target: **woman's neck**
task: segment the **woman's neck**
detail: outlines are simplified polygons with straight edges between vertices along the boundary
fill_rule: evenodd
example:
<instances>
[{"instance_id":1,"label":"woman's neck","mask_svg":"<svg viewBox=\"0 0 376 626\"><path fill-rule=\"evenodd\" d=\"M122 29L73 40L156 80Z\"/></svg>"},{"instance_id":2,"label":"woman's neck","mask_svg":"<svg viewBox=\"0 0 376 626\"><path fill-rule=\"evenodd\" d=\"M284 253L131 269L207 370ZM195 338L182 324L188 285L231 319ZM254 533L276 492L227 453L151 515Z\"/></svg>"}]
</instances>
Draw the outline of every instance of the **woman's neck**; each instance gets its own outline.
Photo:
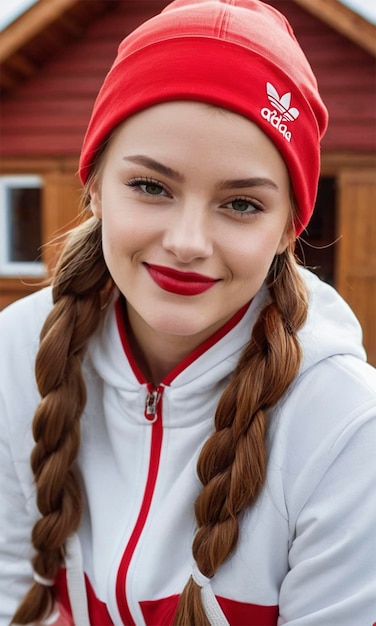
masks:
<instances>
[{"instance_id":1,"label":"woman's neck","mask_svg":"<svg viewBox=\"0 0 376 626\"><path fill-rule=\"evenodd\" d=\"M187 356L198 346L204 341L206 337L200 334L193 336L185 336L173 335L157 332L152 328L141 318L137 314L127 302L127 318L126 322L130 347L134 358L145 379L151 382L156 386Z\"/></svg>"},{"instance_id":2,"label":"woman's neck","mask_svg":"<svg viewBox=\"0 0 376 626\"><path fill-rule=\"evenodd\" d=\"M215 336L216 332L223 328L225 332L229 331L233 325L237 324L249 306L248 302L238 311L228 319L224 319L217 325L206 327L200 332L192 335L174 334L158 331L147 323L128 302L124 302L124 311L128 340L133 357L145 379L157 386L187 357L197 348L210 338Z\"/></svg>"}]
</instances>

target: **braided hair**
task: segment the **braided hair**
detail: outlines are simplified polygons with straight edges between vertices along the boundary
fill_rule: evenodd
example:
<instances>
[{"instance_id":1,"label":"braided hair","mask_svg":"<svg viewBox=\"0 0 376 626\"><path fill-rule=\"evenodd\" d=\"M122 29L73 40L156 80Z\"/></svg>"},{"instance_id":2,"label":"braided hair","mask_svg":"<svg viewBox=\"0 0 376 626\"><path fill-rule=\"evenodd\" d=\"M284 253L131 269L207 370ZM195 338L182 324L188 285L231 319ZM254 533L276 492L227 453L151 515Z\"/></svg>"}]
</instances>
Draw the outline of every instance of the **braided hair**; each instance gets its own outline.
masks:
<instances>
[{"instance_id":1,"label":"braided hair","mask_svg":"<svg viewBox=\"0 0 376 626\"><path fill-rule=\"evenodd\" d=\"M32 562L34 570L39 577L54 580L64 561L64 545L69 535L77 529L81 518L82 504L81 491L75 469L75 462L80 444L80 418L86 402L86 391L81 369L81 364L87 342L99 324L102 308L111 286L109 274L103 258L101 246L101 222L92 217L72 232L61 255L52 283L53 307L42 328L35 369L37 385L42 398L36 410L32 427L35 444L31 456L31 465L35 479L37 504L41 517L33 526L31 538L35 553ZM54 599L54 589L35 581L13 617L13 623L26 624L42 620L51 610Z\"/></svg>"}]
</instances>

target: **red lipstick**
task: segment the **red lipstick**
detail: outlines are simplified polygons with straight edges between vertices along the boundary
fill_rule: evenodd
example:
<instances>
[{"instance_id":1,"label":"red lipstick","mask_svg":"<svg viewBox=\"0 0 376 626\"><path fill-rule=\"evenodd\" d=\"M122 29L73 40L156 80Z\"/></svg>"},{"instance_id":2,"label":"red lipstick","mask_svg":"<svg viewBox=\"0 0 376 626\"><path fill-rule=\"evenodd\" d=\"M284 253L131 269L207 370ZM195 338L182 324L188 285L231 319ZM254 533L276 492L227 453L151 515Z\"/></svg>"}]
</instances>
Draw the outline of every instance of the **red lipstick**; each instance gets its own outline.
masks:
<instances>
[{"instance_id":1,"label":"red lipstick","mask_svg":"<svg viewBox=\"0 0 376 626\"><path fill-rule=\"evenodd\" d=\"M144 264L154 282L162 289L168 292L184 296L192 296L201 294L213 287L219 281L207 276L190 272L183 272L167 267L163 266Z\"/></svg>"}]
</instances>

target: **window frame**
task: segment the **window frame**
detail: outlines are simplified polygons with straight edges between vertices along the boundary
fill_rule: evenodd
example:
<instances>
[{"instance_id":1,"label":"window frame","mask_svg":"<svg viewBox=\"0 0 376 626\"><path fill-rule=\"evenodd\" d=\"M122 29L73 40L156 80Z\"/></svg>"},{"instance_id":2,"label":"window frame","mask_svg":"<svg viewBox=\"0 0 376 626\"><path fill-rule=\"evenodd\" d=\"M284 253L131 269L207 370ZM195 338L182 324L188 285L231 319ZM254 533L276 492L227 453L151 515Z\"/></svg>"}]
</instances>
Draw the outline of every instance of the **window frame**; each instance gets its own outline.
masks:
<instances>
[{"instance_id":1,"label":"window frame","mask_svg":"<svg viewBox=\"0 0 376 626\"><path fill-rule=\"evenodd\" d=\"M18 276L43 276L45 273L45 264L41 261L14 261L10 260L11 256L9 231L12 217L11 213L12 207L9 202L9 198L8 189L36 188L43 189L43 180L40 176L32 174L17 174L9 175L0 175L0 272L0 276L7 276L11 277Z\"/></svg>"}]
</instances>

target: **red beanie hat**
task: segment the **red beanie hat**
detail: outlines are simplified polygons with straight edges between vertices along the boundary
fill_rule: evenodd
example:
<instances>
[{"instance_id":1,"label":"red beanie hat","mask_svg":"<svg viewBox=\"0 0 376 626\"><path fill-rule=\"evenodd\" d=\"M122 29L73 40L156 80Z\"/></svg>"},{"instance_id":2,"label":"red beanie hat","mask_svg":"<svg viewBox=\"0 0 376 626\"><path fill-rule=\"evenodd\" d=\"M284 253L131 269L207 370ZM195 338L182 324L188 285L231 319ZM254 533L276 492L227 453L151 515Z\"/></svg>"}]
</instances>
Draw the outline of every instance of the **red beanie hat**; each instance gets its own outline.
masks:
<instances>
[{"instance_id":1,"label":"red beanie hat","mask_svg":"<svg viewBox=\"0 0 376 626\"><path fill-rule=\"evenodd\" d=\"M309 222L315 203L320 166L320 140L327 127L327 111L318 92L317 83L309 64L297 41L287 20L275 9L259 0L175 0L158 15L141 25L120 44L117 57L105 80L97 98L83 144L79 170L81 181L85 183L98 150L115 127L132 114L156 104L168 101L199 101L223 107L246 117L258 125L272 141L280 152L288 168L297 203L296 234L300 233Z\"/></svg>"}]
</instances>

